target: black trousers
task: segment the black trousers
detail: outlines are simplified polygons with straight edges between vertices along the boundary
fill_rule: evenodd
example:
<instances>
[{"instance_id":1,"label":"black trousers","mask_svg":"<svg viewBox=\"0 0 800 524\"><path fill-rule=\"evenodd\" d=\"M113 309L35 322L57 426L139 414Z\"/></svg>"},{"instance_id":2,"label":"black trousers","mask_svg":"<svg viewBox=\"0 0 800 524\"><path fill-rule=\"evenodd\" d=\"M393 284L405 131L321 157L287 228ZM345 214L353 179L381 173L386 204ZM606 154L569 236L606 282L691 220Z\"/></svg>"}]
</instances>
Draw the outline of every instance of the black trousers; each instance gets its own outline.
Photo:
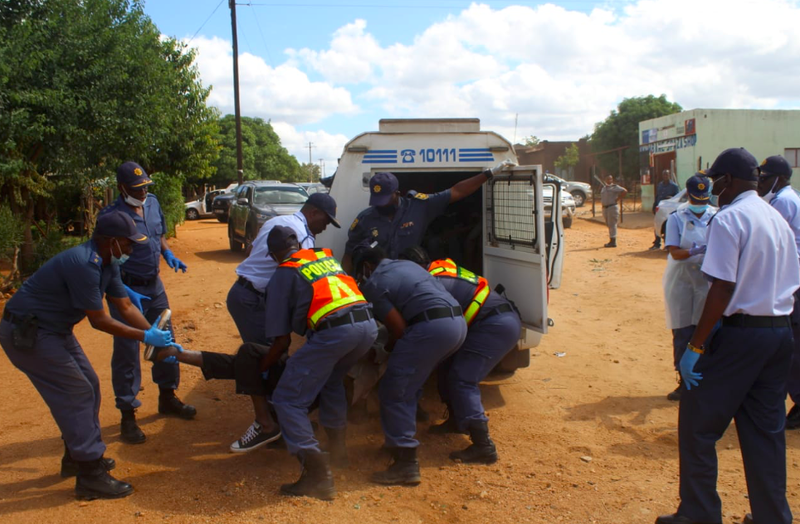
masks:
<instances>
[{"instance_id":1,"label":"black trousers","mask_svg":"<svg viewBox=\"0 0 800 524\"><path fill-rule=\"evenodd\" d=\"M268 354L270 347L253 343L245 343L240 346L236 355L202 351L203 364L201 369L206 380L218 379L229 380L235 380L237 394L247 395L270 396L274 390L284 369L284 365L280 363L274 365L268 370L268 374L265 380L259 369L261 359Z\"/></svg>"}]
</instances>

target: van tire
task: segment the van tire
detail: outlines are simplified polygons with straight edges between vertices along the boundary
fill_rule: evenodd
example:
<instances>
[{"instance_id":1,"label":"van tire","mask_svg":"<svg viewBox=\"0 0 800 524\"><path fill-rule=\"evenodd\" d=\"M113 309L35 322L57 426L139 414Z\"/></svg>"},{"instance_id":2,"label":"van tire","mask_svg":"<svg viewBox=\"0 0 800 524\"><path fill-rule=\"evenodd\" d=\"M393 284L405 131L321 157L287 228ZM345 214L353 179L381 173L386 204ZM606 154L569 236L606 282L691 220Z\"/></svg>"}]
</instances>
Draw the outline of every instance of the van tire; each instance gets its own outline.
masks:
<instances>
[{"instance_id":1,"label":"van tire","mask_svg":"<svg viewBox=\"0 0 800 524\"><path fill-rule=\"evenodd\" d=\"M571 193L575 201L576 207L581 207L585 204L586 200L586 194L579 190L573 190Z\"/></svg>"}]
</instances>

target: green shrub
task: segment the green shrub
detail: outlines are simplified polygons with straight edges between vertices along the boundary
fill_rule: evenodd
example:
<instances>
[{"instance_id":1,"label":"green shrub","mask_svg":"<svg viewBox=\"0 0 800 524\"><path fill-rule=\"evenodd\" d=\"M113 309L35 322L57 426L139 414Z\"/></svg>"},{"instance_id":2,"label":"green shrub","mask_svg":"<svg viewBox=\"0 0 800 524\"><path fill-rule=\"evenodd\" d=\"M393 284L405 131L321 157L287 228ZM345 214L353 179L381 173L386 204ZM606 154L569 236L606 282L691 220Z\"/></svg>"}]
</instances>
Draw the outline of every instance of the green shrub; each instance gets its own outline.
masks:
<instances>
[{"instance_id":1,"label":"green shrub","mask_svg":"<svg viewBox=\"0 0 800 524\"><path fill-rule=\"evenodd\" d=\"M164 173L156 173L150 176L154 182L148 189L152 194L156 195L158 199L166 220L167 228L166 238L175 236L175 229L177 225L183 223L185 216L185 210L184 199L182 194L183 176Z\"/></svg>"},{"instance_id":2,"label":"green shrub","mask_svg":"<svg viewBox=\"0 0 800 524\"><path fill-rule=\"evenodd\" d=\"M45 228L43 222L39 222L41 227L33 229L34 241L34 249L33 258L30 264L26 264L25 268L25 273L29 275L32 274L51 258L63 251L78 245L87 240L86 238L65 235L59 228ZM45 232L43 235L40 231L40 229Z\"/></svg>"},{"instance_id":3,"label":"green shrub","mask_svg":"<svg viewBox=\"0 0 800 524\"><path fill-rule=\"evenodd\" d=\"M15 216L8 205L4 204L0 206L0 258L4 260L9 260L13 257L15 248L19 247L23 240L23 222L16 216Z\"/></svg>"}]
</instances>

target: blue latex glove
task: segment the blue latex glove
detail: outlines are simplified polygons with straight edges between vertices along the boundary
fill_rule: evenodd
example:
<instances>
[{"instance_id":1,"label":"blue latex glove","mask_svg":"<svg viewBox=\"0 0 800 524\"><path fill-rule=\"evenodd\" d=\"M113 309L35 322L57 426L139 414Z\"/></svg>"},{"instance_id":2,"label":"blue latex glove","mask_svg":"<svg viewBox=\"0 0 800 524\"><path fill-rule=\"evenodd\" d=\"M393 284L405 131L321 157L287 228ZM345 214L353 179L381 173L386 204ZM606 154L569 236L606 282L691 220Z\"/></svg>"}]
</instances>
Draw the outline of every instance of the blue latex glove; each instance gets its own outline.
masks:
<instances>
[{"instance_id":1,"label":"blue latex glove","mask_svg":"<svg viewBox=\"0 0 800 524\"><path fill-rule=\"evenodd\" d=\"M173 355L170 356L165 358L161 361L170 364L177 364L178 362L177 357ZM180 344L173 342L170 346L176 347L179 353L183 353L184 349Z\"/></svg>"},{"instance_id":2,"label":"blue latex glove","mask_svg":"<svg viewBox=\"0 0 800 524\"><path fill-rule=\"evenodd\" d=\"M164 347L172 345L172 333L168 330L159 330L157 326L162 316L160 316L152 325L149 329L144 332L144 342L155 347Z\"/></svg>"},{"instance_id":3,"label":"blue latex glove","mask_svg":"<svg viewBox=\"0 0 800 524\"><path fill-rule=\"evenodd\" d=\"M689 256L693 256L706 253L707 247L706 245L699 246L694 242L693 241L692 247L688 249Z\"/></svg>"},{"instance_id":4,"label":"blue latex glove","mask_svg":"<svg viewBox=\"0 0 800 524\"><path fill-rule=\"evenodd\" d=\"M129 298L134 305L139 309L139 311L143 313L143 309L141 301L144 300L150 300L150 297L136 292L131 289L127 286L124 286Z\"/></svg>"},{"instance_id":5,"label":"blue latex glove","mask_svg":"<svg viewBox=\"0 0 800 524\"><path fill-rule=\"evenodd\" d=\"M702 380L702 374L695 372L694 367L701 355L687 347L679 363L679 367L680 373L687 390L690 390L692 386L697 387L699 386L699 381Z\"/></svg>"},{"instance_id":6,"label":"blue latex glove","mask_svg":"<svg viewBox=\"0 0 800 524\"><path fill-rule=\"evenodd\" d=\"M177 273L180 268L184 273L187 271L187 267L184 263L174 256L171 250L168 249L164 251L163 250L162 255L165 260L170 268L173 268Z\"/></svg>"}]
</instances>

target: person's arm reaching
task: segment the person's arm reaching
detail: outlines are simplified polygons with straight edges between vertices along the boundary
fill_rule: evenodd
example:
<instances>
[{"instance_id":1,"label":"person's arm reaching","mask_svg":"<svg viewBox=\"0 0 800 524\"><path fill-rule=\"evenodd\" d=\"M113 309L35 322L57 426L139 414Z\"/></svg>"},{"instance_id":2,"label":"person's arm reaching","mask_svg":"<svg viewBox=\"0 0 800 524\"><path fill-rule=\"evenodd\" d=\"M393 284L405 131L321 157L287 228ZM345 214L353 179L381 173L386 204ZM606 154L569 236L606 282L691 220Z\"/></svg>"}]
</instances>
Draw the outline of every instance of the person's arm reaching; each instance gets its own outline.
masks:
<instances>
[{"instance_id":1,"label":"person's arm reaching","mask_svg":"<svg viewBox=\"0 0 800 524\"><path fill-rule=\"evenodd\" d=\"M286 334L275 338L268 354L261 359L258 371L263 372L267 370L276 363L277 363L283 353L284 353L288 350L291 340L290 334Z\"/></svg>"},{"instance_id":2,"label":"person's arm reaching","mask_svg":"<svg viewBox=\"0 0 800 524\"><path fill-rule=\"evenodd\" d=\"M396 341L403 337L407 325L404 319L400 313L396 308L392 308L387 314L383 320L383 322L386 326L390 335L388 344L387 345L387 350L391 351L395 345Z\"/></svg>"},{"instance_id":3,"label":"person's arm reaching","mask_svg":"<svg viewBox=\"0 0 800 524\"><path fill-rule=\"evenodd\" d=\"M159 347L164 347L172 344L172 335L170 331L163 331L156 328L157 322L151 327L138 310L132 305L128 299L120 299L128 302L127 312L130 318L138 317L145 322L141 323L137 319L136 324L142 327L139 329L127 325L114 319L103 310L86 310L86 313L93 328L111 334L111 335L141 341ZM127 319L123 313L123 318Z\"/></svg>"},{"instance_id":4,"label":"person's arm reaching","mask_svg":"<svg viewBox=\"0 0 800 524\"><path fill-rule=\"evenodd\" d=\"M492 168L485 170L479 174L457 183L450 190L450 203L454 203L467 197L474 193L488 180L499 173L507 166L517 165L507 159Z\"/></svg>"}]
</instances>

